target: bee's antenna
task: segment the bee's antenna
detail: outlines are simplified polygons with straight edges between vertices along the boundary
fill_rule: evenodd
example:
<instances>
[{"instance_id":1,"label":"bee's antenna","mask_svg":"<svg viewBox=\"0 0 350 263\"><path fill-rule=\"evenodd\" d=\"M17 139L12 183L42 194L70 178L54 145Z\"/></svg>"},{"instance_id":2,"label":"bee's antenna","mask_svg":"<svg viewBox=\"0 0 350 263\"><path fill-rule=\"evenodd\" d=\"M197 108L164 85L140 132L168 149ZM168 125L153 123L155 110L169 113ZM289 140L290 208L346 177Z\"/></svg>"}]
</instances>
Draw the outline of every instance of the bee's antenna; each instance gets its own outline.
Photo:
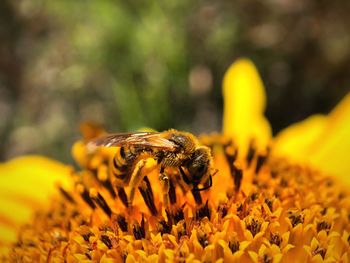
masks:
<instances>
[{"instance_id":1,"label":"bee's antenna","mask_svg":"<svg viewBox=\"0 0 350 263\"><path fill-rule=\"evenodd\" d=\"M193 191L196 191L197 192L206 190L212 187L212 176L211 174L209 178L209 182L208 186L202 187L204 188L200 188L196 187L199 185L195 185L195 188L194 186Z\"/></svg>"}]
</instances>

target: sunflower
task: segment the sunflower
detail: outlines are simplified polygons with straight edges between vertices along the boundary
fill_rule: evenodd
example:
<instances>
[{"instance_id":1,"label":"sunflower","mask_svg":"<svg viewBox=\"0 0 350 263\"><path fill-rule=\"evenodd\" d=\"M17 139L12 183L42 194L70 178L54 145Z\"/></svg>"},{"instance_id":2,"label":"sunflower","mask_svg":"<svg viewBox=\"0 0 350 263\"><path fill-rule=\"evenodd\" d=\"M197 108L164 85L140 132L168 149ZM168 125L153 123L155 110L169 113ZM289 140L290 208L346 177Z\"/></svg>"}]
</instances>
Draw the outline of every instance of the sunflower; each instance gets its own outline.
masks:
<instances>
[{"instance_id":1,"label":"sunflower","mask_svg":"<svg viewBox=\"0 0 350 263\"><path fill-rule=\"evenodd\" d=\"M157 171L151 169L154 165L154 159L146 159L145 176L139 186L132 207L127 203L126 189L113 183L111 169L115 148L88 148L87 142L105 132L102 128L91 124L82 125L83 138L72 146L72 154L78 165L78 170L43 157L34 156L17 158L1 165L0 218L0 238L3 251L3 261L18 262L191 262L348 262L350 255L350 194L346 187L350 182L346 150L350 147L350 93L328 116L316 115L289 127L272 139L270 125L263 114L265 106L265 95L262 82L252 62L246 59L239 59L228 69L223 82L224 105L223 132L203 135L198 138L201 143L211 148L215 166L218 171L209 190L200 192L187 190L175 181L171 186L170 204L164 206ZM34 209L35 215L29 220ZM173 179L177 176L174 170Z\"/></svg>"}]
</instances>

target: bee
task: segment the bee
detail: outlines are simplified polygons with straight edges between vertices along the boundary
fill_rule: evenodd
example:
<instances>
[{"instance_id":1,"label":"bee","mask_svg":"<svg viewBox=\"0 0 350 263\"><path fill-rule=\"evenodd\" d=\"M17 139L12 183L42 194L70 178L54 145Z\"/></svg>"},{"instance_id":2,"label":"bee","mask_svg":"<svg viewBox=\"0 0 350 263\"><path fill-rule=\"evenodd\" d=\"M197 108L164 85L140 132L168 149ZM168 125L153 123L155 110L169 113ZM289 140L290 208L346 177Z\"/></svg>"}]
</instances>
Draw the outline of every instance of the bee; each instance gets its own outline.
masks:
<instances>
[{"instance_id":1,"label":"bee","mask_svg":"<svg viewBox=\"0 0 350 263\"><path fill-rule=\"evenodd\" d=\"M152 158L156 161L154 169L159 168L159 178L162 188L164 204L168 205L168 197L170 185L170 180L175 180L173 170L176 169L180 179L184 185L193 191L202 191L212 187L212 177L217 171L213 166L213 160L210 148L206 146L202 146L194 135L188 132L179 131L172 129L162 132L138 132L109 134L95 139L89 142L96 146L113 147L119 147L112 161L112 172L116 180L116 184L120 191L121 187L129 186L129 191L127 195L128 204L132 204L136 190L146 175L142 170L145 166L147 159Z\"/></svg>"}]
</instances>

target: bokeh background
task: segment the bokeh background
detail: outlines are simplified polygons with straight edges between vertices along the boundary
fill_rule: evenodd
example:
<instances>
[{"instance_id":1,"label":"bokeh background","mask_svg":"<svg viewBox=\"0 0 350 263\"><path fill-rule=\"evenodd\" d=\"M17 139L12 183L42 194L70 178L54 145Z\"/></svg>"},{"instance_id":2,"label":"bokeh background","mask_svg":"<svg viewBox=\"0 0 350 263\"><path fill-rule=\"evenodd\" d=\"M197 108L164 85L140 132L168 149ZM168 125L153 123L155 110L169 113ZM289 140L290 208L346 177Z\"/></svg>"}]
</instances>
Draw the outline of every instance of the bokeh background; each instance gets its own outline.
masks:
<instances>
[{"instance_id":1,"label":"bokeh background","mask_svg":"<svg viewBox=\"0 0 350 263\"><path fill-rule=\"evenodd\" d=\"M98 1L68 0L53 1L43 0L2 0L0 4L0 161L17 155L34 153L41 154L63 161L70 161L70 146L79 136L79 122L94 121L103 125L110 131L131 131L146 125L161 131L171 127L199 133L220 130L222 110L221 81L226 68L238 57L247 56L256 63L266 87L268 99L266 115L271 122L274 133L294 122L301 120L314 112L327 113L350 89L350 1L303 0L218 0L123 1L109 0Z\"/></svg>"}]
</instances>

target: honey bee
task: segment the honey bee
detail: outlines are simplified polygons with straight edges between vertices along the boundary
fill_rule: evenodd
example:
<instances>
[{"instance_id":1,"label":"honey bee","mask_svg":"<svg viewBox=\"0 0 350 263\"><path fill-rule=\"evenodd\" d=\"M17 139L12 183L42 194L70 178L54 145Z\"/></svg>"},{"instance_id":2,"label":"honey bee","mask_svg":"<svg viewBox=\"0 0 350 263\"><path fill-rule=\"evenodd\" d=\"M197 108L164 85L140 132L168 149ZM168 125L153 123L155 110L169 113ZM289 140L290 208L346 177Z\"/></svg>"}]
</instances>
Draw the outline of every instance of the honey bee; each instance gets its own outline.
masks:
<instances>
[{"instance_id":1,"label":"honey bee","mask_svg":"<svg viewBox=\"0 0 350 263\"><path fill-rule=\"evenodd\" d=\"M164 203L168 205L168 197L171 180L175 180L174 173L170 171L176 169L182 184L186 186L193 191L202 191L212 187L212 177L217 171L213 166L213 160L210 148L205 146L201 146L195 136L188 132L178 131L173 129L162 132L140 132L126 133L108 134L93 140L90 143L96 146L113 147L119 147L112 161L112 172L116 180L116 185L121 187L129 186L129 191L127 195L128 204L132 204L136 190L146 175L142 171L148 158L153 158L156 162L154 169L159 168L159 178L162 187Z\"/></svg>"}]
</instances>

